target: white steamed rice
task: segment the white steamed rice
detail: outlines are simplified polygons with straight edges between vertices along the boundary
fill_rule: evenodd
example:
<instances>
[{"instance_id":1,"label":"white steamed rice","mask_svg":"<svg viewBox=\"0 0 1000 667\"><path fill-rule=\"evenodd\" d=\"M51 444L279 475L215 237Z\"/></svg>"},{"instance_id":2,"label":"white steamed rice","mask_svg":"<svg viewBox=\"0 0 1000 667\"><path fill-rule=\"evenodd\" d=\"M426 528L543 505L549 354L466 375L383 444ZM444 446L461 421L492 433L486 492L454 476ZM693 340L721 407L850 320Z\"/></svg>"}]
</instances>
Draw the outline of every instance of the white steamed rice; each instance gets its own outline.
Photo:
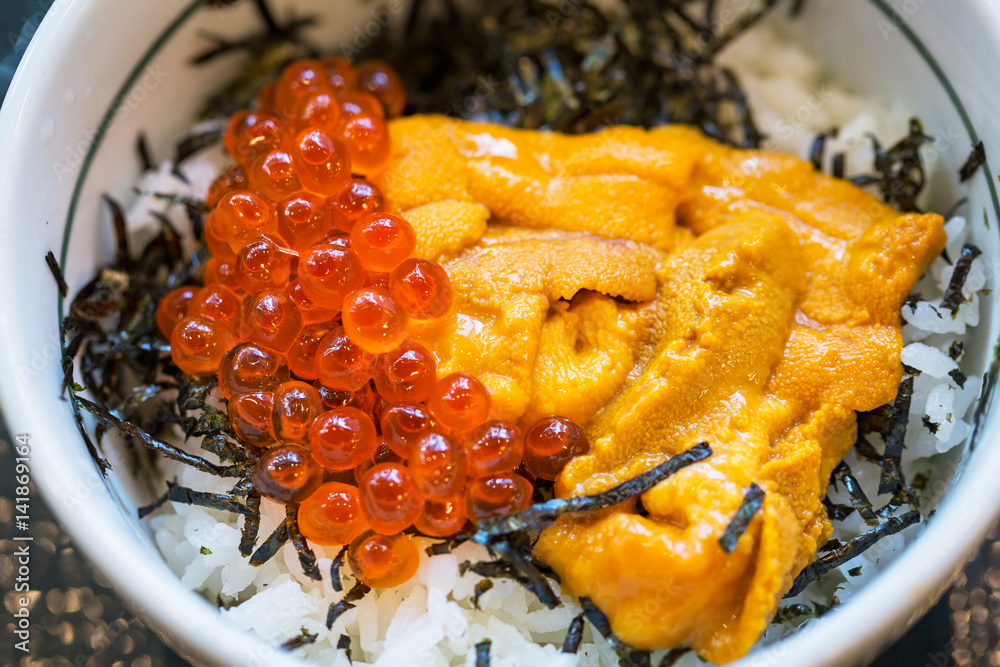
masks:
<instances>
[{"instance_id":1,"label":"white steamed rice","mask_svg":"<svg viewBox=\"0 0 1000 667\"><path fill-rule=\"evenodd\" d=\"M326 630L326 609L344 595L333 590L328 576L320 583L304 577L294 547L287 543L274 559L255 569L238 553L241 521L226 513L171 502L147 522L163 555L185 585L220 604L227 620L277 645L305 631L319 635L315 643L298 650L301 655L324 665L348 665L348 659L336 646L342 633L350 636L354 665L428 666L475 665L475 643L491 638L493 667L513 665L618 665L618 660L605 641L588 626L578 655L560 653L567 627L580 608L566 595L563 606L549 611L518 583L497 579L475 609L470 599L481 578L473 573L460 574L461 562L488 559L484 548L466 543L449 555L427 557L422 548L433 542L418 538L422 561L417 576L404 586L367 595ZM846 151L847 174L868 172L872 155L866 132L891 140L906 133L910 111L898 105L855 95L837 81L827 79L820 62L764 25L740 38L722 58L741 77L762 131L772 137L766 148L806 155L816 133L839 127L839 136L828 144L828 154ZM904 470L907 475L930 474L935 482L949 477L955 456L972 431L966 418L982 387L981 377L969 376L962 387L955 378L961 361L947 356L950 346L978 324L979 291L988 288L983 259L974 261L964 292L967 298L954 317L937 307L950 280L952 267L939 258L916 290L927 298L904 308L904 363L921 372L915 381ZM883 541L789 603L846 600L907 544L921 528L914 526ZM201 197L226 161L220 149L205 150L179 166L188 183L176 177L170 162L142 176L138 189ZM140 237L159 227L153 213L165 213L182 231L189 226L183 211L151 197L140 197L127 215L133 232ZM229 482L165 461L164 473L186 487L222 493L229 491ZM876 506L879 467L860 460L853 452L845 459ZM970 232L965 219L948 221L948 256L956 259ZM260 536L268 535L285 515L280 505L263 500ZM857 513L836 524L835 537L843 543L867 530ZM315 547L321 572L328 573L335 551ZM791 628L773 625L764 642L779 638ZM834 502L850 504L843 488L830 496ZM703 664L690 653L679 665ZM345 565L345 591L354 581ZM925 417L938 427L934 433L923 424ZM857 577L846 573L862 566Z\"/></svg>"}]
</instances>

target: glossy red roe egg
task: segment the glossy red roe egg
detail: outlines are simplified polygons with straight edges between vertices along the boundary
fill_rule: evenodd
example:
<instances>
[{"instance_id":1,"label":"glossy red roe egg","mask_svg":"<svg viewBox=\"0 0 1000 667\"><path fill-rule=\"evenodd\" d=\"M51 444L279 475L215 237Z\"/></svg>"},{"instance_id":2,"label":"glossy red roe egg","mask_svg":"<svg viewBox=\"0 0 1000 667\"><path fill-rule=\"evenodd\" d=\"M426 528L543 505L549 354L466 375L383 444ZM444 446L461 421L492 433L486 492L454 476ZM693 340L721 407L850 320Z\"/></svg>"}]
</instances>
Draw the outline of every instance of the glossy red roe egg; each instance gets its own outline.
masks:
<instances>
[{"instance_id":1,"label":"glossy red roe egg","mask_svg":"<svg viewBox=\"0 0 1000 667\"><path fill-rule=\"evenodd\" d=\"M272 431L273 394L269 392L253 392L233 396L228 402L228 410L231 427L238 440L246 445L258 448L264 448L270 446L275 442Z\"/></svg>"},{"instance_id":2,"label":"glossy red roe egg","mask_svg":"<svg viewBox=\"0 0 1000 667\"><path fill-rule=\"evenodd\" d=\"M401 346L390 352L380 355L374 375L375 384L379 394L389 402L424 402L430 397L436 382L436 360L428 350L419 344L411 341L406 341Z\"/></svg>"},{"instance_id":3,"label":"glossy red roe egg","mask_svg":"<svg viewBox=\"0 0 1000 667\"><path fill-rule=\"evenodd\" d=\"M390 535L400 532L412 525L419 515L423 502L417 494L413 479L405 466L398 463L383 463L374 466L364 472L359 479L362 507L373 531L383 534Z\"/></svg>"},{"instance_id":4,"label":"glossy red roe egg","mask_svg":"<svg viewBox=\"0 0 1000 667\"><path fill-rule=\"evenodd\" d=\"M226 322L214 320L201 316L188 316L176 325L171 335L171 356L175 364L184 372L191 375L203 375L216 373L223 357L237 342L237 335Z\"/></svg>"},{"instance_id":5,"label":"glossy red roe egg","mask_svg":"<svg viewBox=\"0 0 1000 667\"><path fill-rule=\"evenodd\" d=\"M431 430L420 438L412 450L408 463L418 492L424 499L443 500L460 494L465 483L467 470L464 453L459 443L451 437Z\"/></svg>"},{"instance_id":6,"label":"glossy red roe egg","mask_svg":"<svg viewBox=\"0 0 1000 667\"><path fill-rule=\"evenodd\" d=\"M219 370L219 387L222 394L228 399L235 395L253 392L272 392L282 383L290 380L289 367L284 356L278 352L258 343L246 342L238 345L225 354L221 362Z\"/></svg>"},{"instance_id":7,"label":"glossy red roe egg","mask_svg":"<svg viewBox=\"0 0 1000 667\"><path fill-rule=\"evenodd\" d=\"M364 215L351 229L351 247L357 254L366 270L378 272L390 272L411 255L416 248L416 235L411 225L401 217L387 212L377 212Z\"/></svg>"},{"instance_id":8,"label":"glossy red roe egg","mask_svg":"<svg viewBox=\"0 0 1000 667\"><path fill-rule=\"evenodd\" d=\"M206 205L209 210L216 208L221 199L232 192L248 190L249 182L246 172L243 167L239 165L235 165L222 173L210 186L206 196Z\"/></svg>"},{"instance_id":9,"label":"glossy red roe egg","mask_svg":"<svg viewBox=\"0 0 1000 667\"><path fill-rule=\"evenodd\" d=\"M352 469L371 456L376 447L376 429L371 417L363 412L353 407L339 407L321 414L312 425L309 436L310 448L313 456L317 463L327 470L339 471Z\"/></svg>"},{"instance_id":10,"label":"glossy red roe egg","mask_svg":"<svg viewBox=\"0 0 1000 667\"><path fill-rule=\"evenodd\" d=\"M288 283L285 287L285 292L298 308L304 325L335 323L339 326L339 310L331 308L325 308L318 305L308 296L302 288L301 282L296 278Z\"/></svg>"},{"instance_id":11,"label":"glossy red roe egg","mask_svg":"<svg viewBox=\"0 0 1000 667\"><path fill-rule=\"evenodd\" d=\"M331 330L330 325L325 323L304 326L293 343L287 354L289 368L296 377L305 380L317 380L315 369L315 358L318 352L320 343Z\"/></svg>"},{"instance_id":12,"label":"glossy red roe egg","mask_svg":"<svg viewBox=\"0 0 1000 667\"><path fill-rule=\"evenodd\" d=\"M320 383L331 389L353 392L368 384L374 372L376 361L375 355L367 352L352 341L347 335L343 326L329 333L320 343L315 361L315 372Z\"/></svg>"},{"instance_id":13,"label":"glossy red roe egg","mask_svg":"<svg viewBox=\"0 0 1000 667\"><path fill-rule=\"evenodd\" d=\"M502 421L489 421L476 428L465 437L469 474L474 477L514 471L521 462L524 454L524 443L522 434L515 424Z\"/></svg>"},{"instance_id":14,"label":"glossy red roe egg","mask_svg":"<svg viewBox=\"0 0 1000 667\"><path fill-rule=\"evenodd\" d=\"M529 429L525 436L525 450L524 459L528 469L535 477L548 480L555 480L565 466L572 458L586 454L591 450L591 445L581 427L571 420L558 416L548 416L540 420Z\"/></svg>"},{"instance_id":15,"label":"glossy red roe egg","mask_svg":"<svg viewBox=\"0 0 1000 667\"><path fill-rule=\"evenodd\" d=\"M328 199L328 204L333 214L333 223L339 230L349 233L357 221L368 214L386 210L385 198L381 190L370 181L362 177L352 177L349 183L335 196Z\"/></svg>"},{"instance_id":16,"label":"glossy red roe egg","mask_svg":"<svg viewBox=\"0 0 1000 667\"><path fill-rule=\"evenodd\" d=\"M434 423L430 414L424 406L416 403L397 403L387 406L382 412L380 422L382 436L386 445L399 456L404 459L409 459L417 442L432 429Z\"/></svg>"},{"instance_id":17,"label":"glossy red roe egg","mask_svg":"<svg viewBox=\"0 0 1000 667\"><path fill-rule=\"evenodd\" d=\"M293 152L298 175L304 188L324 198L336 195L347 185L351 177L351 165L347 147L340 139L316 128L307 128L297 136Z\"/></svg>"},{"instance_id":18,"label":"glossy red roe egg","mask_svg":"<svg viewBox=\"0 0 1000 667\"><path fill-rule=\"evenodd\" d=\"M257 159L248 170L249 181L253 189L270 202L277 203L302 189L302 182L296 169L296 165L292 154L280 149L276 149L268 152Z\"/></svg>"},{"instance_id":19,"label":"glossy red roe egg","mask_svg":"<svg viewBox=\"0 0 1000 667\"><path fill-rule=\"evenodd\" d=\"M300 254L298 278L305 293L311 300L321 307L335 309L341 308L347 295L361 287L364 277L364 272L358 257L353 251L333 244L323 243L308 248Z\"/></svg>"},{"instance_id":20,"label":"glossy red roe egg","mask_svg":"<svg viewBox=\"0 0 1000 667\"><path fill-rule=\"evenodd\" d=\"M485 422L490 414L491 400L489 391L479 380L464 372L449 374L437 383L428 403L431 412L435 419L445 427L457 432L468 431Z\"/></svg>"},{"instance_id":21,"label":"glossy red roe egg","mask_svg":"<svg viewBox=\"0 0 1000 667\"><path fill-rule=\"evenodd\" d=\"M424 501L423 509L414 523L416 529L425 535L433 537L449 537L458 533L462 530L468 521L466 512L464 496L460 495L455 497L439 501L431 500Z\"/></svg>"},{"instance_id":22,"label":"glossy red roe egg","mask_svg":"<svg viewBox=\"0 0 1000 667\"><path fill-rule=\"evenodd\" d=\"M359 89L376 97L382 104L387 115L391 118L397 117L401 115L406 104L406 94L405 87L398 73L385 62L374 59L370 59L363 62L357 67L358 84Z\"/></svg>"},{"instance_id":23,"label":"glossy red roe egg","mask_svg":"<svg viewBox=\"0 0 1000 667\"><path fill-rule=\"evenodd\" d=\"M268 238L261 238L248 242L237 254L236 271L240 286L250 295L266 289L283 289L291 277L293 255L278 246Z\"/></svg>"},{"instance_id":24,"label":"glossy red roe egg","mask_svg":"<svg viewBox=\"0 0 1000 667\"><path fill-rule=\"evenodd\" d=\"M302 326L302 318L296 306L283 290L269 289L260 291L245 301L245 308L241 331L247 339L266 345L281 352L286 352L300 333Z\"/></svg>"},{"instance_id":25,"label":"glossy red roe egg","mask_svg":"<svg viewBox=\"0 0 1000 667\"><path fill-rule=\"evenodd\" d=\"M495 475L477 477L469 485L465 494L467 516L475 522L506 515L524 509L530 505L533 491L532 484L525 478L515 473L503 473Z\"/></svg>"},{"instance_id":26,"label":"glossy red roe egg","mask_svg":"<svg viewBox=\"0 0 1000 667\"><path fill-rule=\"evenodd\" d=\"M239 278L236 271L236 267L234 263L224 262L217 257L212 256L208 259L205 265L204 272L204 282L205 286L218 286L226 289L241 297L246 294L240 285Z\"/></svg>"},{"instance_id":27,"label":"glossy red roe egg","mask_svg":"<svg viewBox=\"0 0 1000 667\"><path fill-rule=\"evenodd\" d=\"M298 509L298 520L301 533L312 543L324 546L338 546L347 544L369 529L369 524L362 511L359 490L347 484L335 482L327 482L302 501Z\"/></svg>"},{"instance_id":28,"label":"glossy red roe egg","mask_svg":"<svg viewBox=\"0 0 1000 667\"><path fill-rule=\"evenodd\" d=\"M197 291L197 287L185 286L169 291L160 301L157 306L155 317L159 331L169 341L176 324L185 317L190 304Z\"/></svg>"},{"instance_id":29,"label":"glossy red roe egg","mask_svg":"<svg viewBox=\"0 0 1000 667\"><path fill-rule=\"evenodd\" d=\"M311 426L322 411L322 401L316 389L307 383L293 380L283 383L275 390L272 414L272 432L275 438L285 444L297 444L304 445L308 443Z\"/></svg>"},{"instance_id":30,"label":"glossy red roe egg","mask_svg":"<svg viewBox=\"0 0 1000 667\"><path fill-rule=\"evenodd\" d=\"M264 496L284 503L301 501L313 493L322 483L322 470L311 458L306 450L298 446L291 445L276 447L266 450L257 461L253 477L254 488Z\"/></svg>"},{"instance_id":31,"label":"glossy red roe egg","mask_svg":"<svg viewBox=\"0 0 1000 667\"><path fill-rule=\"evenodd\" d=\"M390 291L393 296L405 309L411 318L419 320L430 320L440 318L448 313L453 302L454 294L450 279L440 265L426 260L410 258L405 260L393 270L390 276Z\"/></svg>"},{"instance_id":32,"label":"glossy red roe egg","mask_svg":"<svg viewBox=\"0 0 1000 667\"><path fill-rule=\"evenodd\" d=\"M378 354L392 351L400 345L407 336L409 325L409 319L402 307L384 290L367 288L353 292L345 299L341 315L344 328L353 342L370 353Z\"/></svg>"},{"instance_id":33,"label":"glossy red roe egg","mask_svg":"<svg viewBox=\"0 0 1000 667\"><path fill-rule=\"evenodd\" d=\"M240 300L234 293L222 287L215 285L211 285L200 289L195 293L188 305L186 313L189 317L195 315L226 323L235 329L240 318L241 305Z\"/></svg>"},{"instance_id":34,"label":"glossy red roe egg","mask_svg":"<svg viewBox=\"0 0 1000 667\"><path fill-rule=\"evenodd\" d=\"M309 128L317 128L324 131L334 133L337 129L341 115L341 103L336 94L331 90L317 90L307 95L300 100L294 112L293 124L297 133Z\"/></svg>"},{"instance_id":35,"label":"glossy red roe egg","mask_svg":"<svg viewBox=\"0 0 1000 667\"><path fill-rule=\"evenodd\" d=\"M250 166L261 157L271 151L276 149L281 145L285 130L285 123L276 116L266 112L254 112L251 116L243 119L243 123L251 121L248 125L237 130L238 136L230 145L227 141L227 149L230 153L244 169L248 171ZM237 125L241 121L237 119Z\"/></svg>"},{"instance_id":36,"label":"glossy red roe egg","mask_svg":"<svg viewBox=\"0 0 1000 667\"><path fill-rule=\"evenodd\" d=\"M300 191L282 201L277 208L277 233L287 244L290 249L300 251L318 243L330 232L333 226L331 213L324 198L309 192Z\"/></svg>"},{"instance_id":37,"label":"glossy red roe egg","mask_svg":"<svg viewBox=\"0 0 1000 667\"><path fill-rule=\"evenodd\" d=\"M408 536L402 533L390 536L369 532L361 535L350 544L347 555L350 567L364 583L373 588L391 588L405 583L417 572L420 560L418 550Z\"/></svg>"},{"instance_id":38,"label":"glossy red roe egg","mask_svg":"<svg viewBox=\"0 0 1000 667\"><path fill-rule=\"evenodd\" d=\"M276 84L274 95L274 103L277 112L286 117L291 117L303 98L312 93L330 90L326 69L322 63L316 60L308 59L301 59L291 63L284 68Z\"/></svg>"}]
</instances>

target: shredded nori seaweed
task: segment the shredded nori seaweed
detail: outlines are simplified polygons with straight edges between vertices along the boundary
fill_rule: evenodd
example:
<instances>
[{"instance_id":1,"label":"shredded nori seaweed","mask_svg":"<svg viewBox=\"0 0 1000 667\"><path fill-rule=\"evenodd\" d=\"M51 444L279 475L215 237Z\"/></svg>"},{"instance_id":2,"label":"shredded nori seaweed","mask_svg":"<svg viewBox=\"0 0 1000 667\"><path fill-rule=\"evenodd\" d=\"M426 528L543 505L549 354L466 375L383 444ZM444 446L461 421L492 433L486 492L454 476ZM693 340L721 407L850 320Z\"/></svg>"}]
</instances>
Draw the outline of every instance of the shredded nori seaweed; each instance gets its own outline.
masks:
<instances>
[{"instance_id":1,"label":"shredded nori seaweed","mask_svg":"<svg viewBox=\"0 0 1000 667\"><path fill-rule=\"evenodd\" d=\"M316 642L318 638L318 634L310 634L305 628L301 628L300 633L281 644L280 648L287 651L291 651Z\"/></svg>"},{"instance_id":2,"label":"shredded nori seaweed","mask_svg":"<svg viewBox=\"0 0 1000 667\"><path fill-rule=\"evenodd\" d=\"M285 525L289 538L295 548L305 575L315 581L321 581L322 577L318 567L315 554L309 546L299 527L298 520L298 504L290 502L285 505L286 513Z\"/></svg>"},{"instance_id":3,"label":"shredded nori seaweed","mask_svg":"<svg viewBox=\"0 0 1000 667\"><path fill-rule=\"evenodd\" d=\"M64 275L53 252L50 251L45 254L45 260L53 276L60 294L65 298L68 294L68 287L64 277Z\"/></svg>"},{"instance_id":4,"label":"shredded nori seaweed","mask_svg":"<svg viewBox=\"0 0 1000 667\"><path fill-rule=\"evenodd\" d=\"M728 525L724 533L718 540L721 547L727 554L731 554L735 549L740 538L749 525L757 511L762 507L765 497L765 491L755 483L752 483L746 493L740 507Z\"/></svg>"},{"instance_id":5,"label":"shredded nori seaweed","mask_svg":"<svg viewBox=\"0 0 1000 667\"><path fill-rule=\"evenodd\" d=\"M476 610L480 609L479 605L479 601L482 595L483 595L494 587L493 581L490 579L483 579L475 585L473 596L471 598L471 603Z\"/></svg>"},{"instance_id":6,"label":"shredded nori seaweed","mask_svg":"<svg viewBox=\"0 0 1000 667\"><path fill-rule=\"evenodd\" d=\"M283 519L267 539L256 550L251 556L249 561L252 566L260 566L272 558L277 552L288 540L289 536L286 522Z\"/></svg>"},{"instance_id":7,"label":"shredded nori seaweed","mask_svg":"<svg viewBox=\"0 0 1000 667\"><path fill-rule=\"evenodd\" d=\"M785 594L784 598L794 597L802 592L806 586L815 581L828 572L839 567L864 552L879 540L887 536L895 534L916 523L920 520L920 513L914 510L897 517L889 517L880 525L851 540L846 544L810 564L796 577L790 590Z\"/></svg>"},{"instance_id":8,"label":"shredded nori seaweed","mask_svg":"<svg viewBox=\"0 0 1000 667\"><path fill-rule=\"evenodd\" d=\"M149 515L168 501L203 507L245 515L251 515L252 511L231 496L197 491L167 481L168 490L152 504L138 509L138 515L140 519Z\"/></svg>"},{"instance_id":9,"label":"shredded nori seaweed","mask_svg":"<svg viewBox=\"0 0 1000 667\"><path fill-rule=\"evenodd\" d=\"M349 663L353 664L351 649L351 641L349 636L345 634L341 634L337 641L336 649L344 651L346 657Z\"/></svg>"},{"instance_id":10,"label":"shredded nori seaweed","mask_svg":"<svg viewBox=\"0 0 1000 667\"><path fill-rule=\"evenodd\" d=\"M804 604L798 603L778 608L772 623L776 624L780 624L804 618L812 618L815 614L813 609Z\"/></svg>"},{"instance_id":11,"label":"shredded nori seaweed","mask_svg":"<svg viewBox=\"0 0 1000 667\"><path fill-rule=\"evenodd\" d=\"M561 651L562 653L573 654L577 653L582 642L585 619L585 615L581 613L573 618L568 629Z\"/></svg>"},{"instance_id":12,"label":"shredded nori seaweed","mask_svg":"<svg viewBox=\"0 0 1000 667\"><path fill-rule=\"evenodd\" d=\"M539 530L553 524L560 515L569 513L592 512L611 507L647 491L683 468L707 458L713 452L707 442L702 442L629 481L624 482L605 492L589 496L582 496L565 499L556 498L511 514L479 522L472 540L488 546L498 537L531 530Z\"/></svg>"},{"instance_id":13,"label":"shredded nori seaweed","mask_svg":"<svg viewBox=\"0 0 1000 667\"><path fill-rule=\"evenodd\" d=\"M637 649L624 642L613 633L608 618L593 602L589 597L580 597L579 602L587 619L591 624L607 641L609 645L619 657L619 664L624 667L651 667L651 659L650 652Z\"/></svg>"},{"instance_id":14,"label":"shredded nori seaweed","mask_svg":"<svg viewBox=\"0 0 1000 667\"><path fill-rule=\"evenodd\" d=\"M903 212L920 212L916 201L923 190L926 181L924 165L919 152L921 147L933 141L933 138L924 133L922 125L918 119L914 118L910 120L909 134L890 148L886 150L875 136L869 134L874 152L873 175L856 176L849 180L862 187L872 185L877 186L884 202L893 206Z\"/></svg>"},{"instance_id":15,"label":"shredded nori seaweed","mask_svg":"<svg viewBox=\"0 0 1000 667\"><path fill-rule=\"evenodd\" d=\"M960 389L964 389L965 384L968 379L967 375L962 372L961 370L956 368L948 374Z\"/></svg>"},{"instance_id":16,"label":"shredded nori seaweed","mask_svg":"<svg viewBox=\"0 0 1000 667\"><path fill-rule=\"evenodd\" d=\"M491 660L490 657L492 643L490 639L485 639L475 644L475 654L476 658L475 663L475 667L490 667Z\"/></svg>"},{"instance_id":17,"label":"shredded nori seaweed","mask_svg":"<svg viewBox=\"0 0 1000 667\"><path fill-rule=\"evenodd\" d=\"M859 566L852 568L847 571L851 577L856 577L861 575L862 571L862 566Z\"/></svg>"},{"instance_id":18,"label":"shredded nori seaweed","mask_svg":"<svg viewBox=\"0 0 1000 667\"><path fill-rule=\"evenodd\" d=\"M936 434L940 427L940 424L932 421L929 416L925 414L922 418L922 425L932 434Z\"/></svg>"},{"instance_id":19,"label":"shredded nori seaweed","mask_svg":"<svg viewBox=\"0 0 1000 667\"><path fill-rule=\"evenodd\" d=\"M972 178L975 173L986 161L986 157L984 144L981 140L977 145L974 146L970 154L960 169L959 173L961 182L965 182Z\"/></svg>"},{"instance_id":20,"label":"shredded nori seaweed","mask_svg":"<svg viewBox=\"0 0 1000 667\"><path fill-rule=\"evenodd\" d=\"M241 532L241 539L239 547L240 554L248 558L253 553L256 541L258 536L260 523L260 510L261 496L255 489L251 488L246 494L246 508L248 511L245 517Z\"/></svg>"},{"instance_id":21,"label":"shredded nori seaweed","mask_svg":"<svg viewBox=\"0 0 1000 667\"><path fill-rule=\"evenodd\" d=\"M949 309L954 317L965 298L962 291L974 260L981 255L981 249L971 244L967 244L962 247L961 255L954 267L953 273L944 297L940 305L942 309Z\"/></svg>"},{"instance_id":22,"label":"shredded nori seaweed","mask_svg":"<svg viewBox=\"0 0 1000 667\"><path fill-rule=\"evenodd\" d=\"M823 502L825 508L827 512L828 518L832 521L842 521L848 517L856 511L855 507L833 503L828 497L824 497Z\"/></svg>"},{"instance_id":23,"label":"shredded nori seaweed","mask_svg":"<svg viewBox=\"0 0 1000 667\"><path fill-rule=\"evenodd\" d=\"M914 384L914 378L910 376L904 378L900 385L896 399L892 403L886 422L887 431L884 432L885 444L885 452L882 458L882 468L878 492L879 494L890 493L905 485L900 468L901 460Z\"/></svg>"},{"instance_id":24,"label":"shredded nori seaweed","mask_svg":"<svg viewBox=\"0 0 1000 667\"><path fill-rule=\"evenodd\" d=\"M860 484L854 476L846 462L841 461L833 471L832 478L843 483L850 497L852 504L866 524L873 527L879 525L879 521L873 510L871 503Z\"/></svg>"},{"instance_id":25,"label":"shredded nori seaweed","mask_svg":"<svg viewBox=\"0 0 1000 667\"><path fill-rule=\"evenodd\" d=\"M348 546L344 545L338 552L332 561L330 574L331 578L331 585L334 591L339 592L343 590L343 586L340 571L344 563L347 552Z\"/></svg>"},{"instance_id":26,"label":"shredded nori seaweed","mask_svg":"<svg viewBox=\"0 0 1000 667\"><path fill-rule=\"evenodd\" d=\"M658 667L673 667L685 656L693 650L689 648L676 648L667 652L659 662Z\"/></svg>"},{"instance_id":27,"label":"shredded nori seaweed","mask_svg":"<svg viewBox=\"0 0 1000 667\"><path fill-rule=\"evenodd\" d=\"M327 629L331 629L333 625L340 616L347 611L355 607L354 603L360 600L373 589L360 581L358 581L345 595L341 601L331 604L329 608L326 620L326 625Z\"/></svg>"},{"instance_id":28,"label":"shredded nori seaweed","mask_svg":"<svg viewBox=\"0 0 1000 667\"><path fill-rule=\"evenodd\" d=\"M962 356L964 352L964 343L961 341L953 341L949 347L948 356L953 360L958 361Z\"/></svg>"}]
</instances>

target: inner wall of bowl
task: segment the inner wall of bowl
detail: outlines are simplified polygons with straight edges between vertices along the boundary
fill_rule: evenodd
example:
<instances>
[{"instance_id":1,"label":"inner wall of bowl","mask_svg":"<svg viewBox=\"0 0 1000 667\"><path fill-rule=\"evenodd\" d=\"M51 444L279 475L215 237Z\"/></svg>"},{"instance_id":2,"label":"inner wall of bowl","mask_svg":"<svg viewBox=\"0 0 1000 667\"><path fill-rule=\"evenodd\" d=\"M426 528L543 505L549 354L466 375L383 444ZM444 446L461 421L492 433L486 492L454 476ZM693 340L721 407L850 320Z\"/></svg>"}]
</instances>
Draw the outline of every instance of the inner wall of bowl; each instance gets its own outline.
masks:
<instances>
[{"instance_id":1,"label":"inner wall of bowl","mask_svg":"<svg viewBox=\"0 0 1000 667\"><path fill-rule=\"evenodd\" d=\"M131 191L139 171L134 146L140 131L147 136L156 160L169 157L178 138L190 128L204 99L243 63L240 56L226 56L205 67L192 68L187 61L208 44L202 35L209 32L234 39L260 27L251 5L244 3L235 9L200 9L192 13L139 71L134 85L125 90L124 105L100 145L81 190L65 266L71 294L88 281L97 267L111 259L115 244L101 196L105 191L128 203L134 196ZM848 3L809 3L798 30L809 35L808 46L857 91L903 100L920 114L929 133L946 138L939 143L940 159L935 162L930 196L934 208L942 211L963 195L970 198L969 214L975 241L989 257L998 257L997 222L985 176L980 172L970 184L959 189L955 175L971 147L962 119L922 58L900 29L886 29L884 12L871 0L852 0ZM105 87L117 88L128 74L118 73L91 81L51 101L52 130L44 117L28 130L55 135L34 173L43 179L51 173L50 163L62 162L71 171L63 178L76 180L89 147L88 129L98 127L106 104L95 105L90 98L112 100ZM396 0L380 5L312 0L273 2L278 15L317 13L324 18L309 34L314 43L329 48L359 47L386 28L401 25L407 3ZM943 63L969 109L972 121L991 147L1000 143L985 114L998 106L976 83L989 80L970 75L982 68L954 51L954 45L963 43L962 35L943 32L942 10L923 4L918 14L906 17L935 54L951 54ZM144 527L135 517L135 507L150 500L148 490L131 479L124 464L112 478L112 491L124 521L148 542ZM39 206L39 212L51 221L44 231L48 246L37 253L39 259L50 247L59 256L69 185L60 182L48 186L58 206ZM990 304L983 304L983 325L968 353L972 371L989 366L997 330ZM41 336L53 336L55 303L46 283L34 331ZM129 53L129 68L139 63L139 55L156 40L152 30L149 35L134 32L122 37L128 48L115 48L116 53ZM51 415L72 447L81 449L67 409ZM165 3L173 6L147 11L163 26L181 15L188 3ZM44 368L46 397L58 395L58 363ZM87 115L86 122L75 124L68 137L56 119L78 112ZM984 227L982 209L989 211L991 230ZM21 312L30 313L39 306L21 304ZM31 274L41 281L49 278L36 268ZM80 81L91 79L81 70ZM29 353L23 362L32 365Z\"/></svg>"}]
</instances>

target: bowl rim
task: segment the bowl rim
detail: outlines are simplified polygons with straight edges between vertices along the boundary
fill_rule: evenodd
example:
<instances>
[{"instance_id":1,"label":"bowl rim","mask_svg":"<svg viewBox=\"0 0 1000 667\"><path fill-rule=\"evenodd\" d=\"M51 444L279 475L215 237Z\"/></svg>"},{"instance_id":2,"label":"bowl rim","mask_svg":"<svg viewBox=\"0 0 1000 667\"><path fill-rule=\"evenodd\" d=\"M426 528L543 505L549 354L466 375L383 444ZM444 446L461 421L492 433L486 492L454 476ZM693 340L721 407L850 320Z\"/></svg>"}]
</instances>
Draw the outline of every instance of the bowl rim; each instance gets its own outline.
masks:
<instances>
[{"instance_id":1,"label":"bowl rim","mask_svg":"<svg viewBox=\"0 0 1000 667\"><path fill-rule=\"evenodd\" d=\"M841 665L862 646L888 640L895 631L909 624L917 614L935 600L1000 517L1000 485L995 484L993 470L1000 470L1000 448L981 446L1000 440L1000 416L985 418L985 407L995 407L996 392L991 388L981 401L975 436L979 460L963 472L962 483L951 488L939 506L933 521L928 521L918 538L847 603L797 635L758 651L740 661L740 665L788 664ZM47 499L49 508L91 563L101 571L122 598L136 603L154 594L178 604L189 603L182 617L159 606L146 606L135 611L172 646L182 637L187 648L202 658L222 664L250 650L269 655L268 661L281 667L301 667L304 663L297 657L274 651L269 644L220 618L217 608L181 585L179 578L150 583L148 567L141 565L142 559L154 556L166 567L159 552L129 544L128 552L109 555L106 545L129 536L127 532L109 522L89 522L84 530L77 527L78 513L64 503L53 502L45 490L61 480L57 463L39 460L34 463L35 485ZM68 38L100 10L98 4L84 0L58 0L44 18L23 56L0 111L0 134L9 134L12 147L25 140L15 131L30 103L35 72L58 71L58 64L71 56ZM918 36L885 0L866 0L894 21L931 69L956 107L974 144L979 137L957 93ZM0 399L6 410L28 416L27 421L44 424L45 414L5 382L0 382ZM1000 13L990 0L968 0L963 5L1000 44ZM0 208L19 195L11 188L17 167L7 160L0 164ZM194 0L178 13L178 20L152 43L146 56L153 56L183 17L200 7L204 0ZM70 206L59 260L62 265L67 255L75 208ZM0 346L0 365L12 370L19 362L10 346ZM1000 212L995 182L987 164L983 167L998 220ZM190 632L192 621L199 627L214 623L212 634ZM7 339L11 324L0 322L0 339ZM88 174L84 166L75 187L79 191ZM962 511L971 506L993 508L982 512ZM825 654L818 657L815 646L827 647ZM59 297L59 317L61 323L64 300ZM0 305L10 305L9 299L0 295ZM90 150L99 150L99 139ZM844 645L842 637L854 638Z\"/></svg>"}]
</instances>

